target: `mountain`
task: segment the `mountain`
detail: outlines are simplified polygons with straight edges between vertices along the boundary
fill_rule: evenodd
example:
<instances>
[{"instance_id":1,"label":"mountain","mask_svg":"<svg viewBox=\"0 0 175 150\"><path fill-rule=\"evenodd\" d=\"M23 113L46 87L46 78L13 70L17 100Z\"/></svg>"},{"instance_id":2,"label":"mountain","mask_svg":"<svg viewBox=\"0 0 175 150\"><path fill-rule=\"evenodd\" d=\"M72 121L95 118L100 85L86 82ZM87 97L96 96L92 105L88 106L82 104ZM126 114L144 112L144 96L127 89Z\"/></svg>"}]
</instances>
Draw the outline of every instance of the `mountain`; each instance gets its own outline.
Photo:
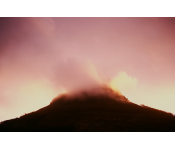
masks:
<instances>
[{"instance_id":1,"label":"mountain","mask_svg":"<svg viewBox=\"0 0 175 150\"><path fill-rule=\"evenodd\" d=\"M158 132L167 131L175 131L175 116L169 113L142 105L142 106L135 104L131 102L124 96L119 93L114 92L113 90L107 87L101 87L103 88L88 90L90 91L82 91L78 93L70 94L64 94L52 100L52 101L49 105L34 112L21 116L21 117L5 121L0 124L0 131L48 131L53 132L51 131L76 132L87 131L96 132L98 131L103 132L107 131L108 132L123 132L127 131L136 132L136 131L143 132L151 132L160 131Z\"/></svg>"}]
</instances>

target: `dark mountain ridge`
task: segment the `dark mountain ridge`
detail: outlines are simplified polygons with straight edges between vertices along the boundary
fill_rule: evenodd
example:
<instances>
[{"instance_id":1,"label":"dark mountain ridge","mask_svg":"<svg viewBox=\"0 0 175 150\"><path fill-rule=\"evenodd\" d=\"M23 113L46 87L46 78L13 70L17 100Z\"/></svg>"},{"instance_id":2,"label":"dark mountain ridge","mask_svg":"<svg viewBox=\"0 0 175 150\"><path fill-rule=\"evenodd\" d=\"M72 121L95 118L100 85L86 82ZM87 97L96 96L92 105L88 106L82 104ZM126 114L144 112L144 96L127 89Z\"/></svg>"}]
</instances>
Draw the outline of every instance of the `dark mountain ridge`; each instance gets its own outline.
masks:
<instances>
[{"instance_id":1,"label":"dark mountain ridge","mask_svg":"<svg viewBox=\"0 0 175 150\"><path fill-rule=\"evenodd\" d=\"M120 94L115 92L111 89L107 87L103 87L99 89L94 89L90 91L84 91L74 94L70 94L68 95L64 94L52 100L52 101L49 105L34 112L21 116L21 117L2 122L0 125L0 131L175 131L175 118L172 114L146 106L140 106L131 102L124 96Z\"/></svg>"}]
</instances>

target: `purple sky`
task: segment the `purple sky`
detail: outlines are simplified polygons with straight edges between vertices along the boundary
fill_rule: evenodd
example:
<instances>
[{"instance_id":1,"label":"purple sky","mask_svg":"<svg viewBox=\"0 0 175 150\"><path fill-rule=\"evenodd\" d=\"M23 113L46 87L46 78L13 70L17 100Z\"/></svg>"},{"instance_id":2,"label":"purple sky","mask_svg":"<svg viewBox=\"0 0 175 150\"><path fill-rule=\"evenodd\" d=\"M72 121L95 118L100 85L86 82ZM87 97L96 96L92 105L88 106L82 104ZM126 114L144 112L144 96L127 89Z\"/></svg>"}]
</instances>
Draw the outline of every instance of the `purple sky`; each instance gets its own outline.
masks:
<instances>
[{"instance_id":1,"label":"purple sky","mask_svg":"<svg viewBox=\"0 0 175 150\"><path fill-rule=\"evenodd\" d=\"M144 104L159 109L170 112L175 113L175 79L174 81L175 73L174 67L175 61L175 18L0 18L0 120L10 119L38 109L49 104L52 99L60 93L88 88L104 83L110 85L114 90L117 88L131 101L138 104Z\"/></svg>"}]
</instances>

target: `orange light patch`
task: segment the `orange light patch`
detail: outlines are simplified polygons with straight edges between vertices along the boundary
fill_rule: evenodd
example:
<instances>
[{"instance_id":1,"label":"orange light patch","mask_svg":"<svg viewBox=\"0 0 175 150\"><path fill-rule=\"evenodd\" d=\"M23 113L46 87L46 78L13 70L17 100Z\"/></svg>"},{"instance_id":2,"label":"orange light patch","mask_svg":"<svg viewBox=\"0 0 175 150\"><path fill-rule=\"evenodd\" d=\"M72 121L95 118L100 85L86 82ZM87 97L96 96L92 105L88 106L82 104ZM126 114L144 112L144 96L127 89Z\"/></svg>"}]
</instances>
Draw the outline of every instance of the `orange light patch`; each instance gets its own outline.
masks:
<instances>
[{"instance_id":1,"label":"orange light patch","mask_svg":"<svg viewBox=\"0 0 175 150\"><path fill-rule=\"evenodd\" d=\"M119 72L116 76L112 78L109 84L110 87L114 90L120 93L120 92L125 95L126 94L129 92L132 92L136 90L137 82L138 82L136 78L132 78L132 77L127 75L126 72Z\"/></svg>"}]
</instances>

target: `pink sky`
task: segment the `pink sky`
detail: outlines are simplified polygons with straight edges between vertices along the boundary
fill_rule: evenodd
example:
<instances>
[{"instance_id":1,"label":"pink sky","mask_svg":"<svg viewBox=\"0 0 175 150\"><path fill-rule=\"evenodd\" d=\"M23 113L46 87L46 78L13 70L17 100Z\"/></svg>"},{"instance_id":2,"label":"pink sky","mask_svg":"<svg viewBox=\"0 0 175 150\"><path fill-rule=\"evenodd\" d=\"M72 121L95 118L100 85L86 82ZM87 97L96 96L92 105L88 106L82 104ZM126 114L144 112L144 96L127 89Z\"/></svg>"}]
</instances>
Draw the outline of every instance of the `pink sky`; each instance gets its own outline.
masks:
<instances>
[{"instance_id":1,"label":"pink sky","mask_svg":"<svg viewBox=\"0 0 175 150\"><path fill-rule=\"evenodd\" d=\"M91 87L100 83L110 84L115 90L116 86L121 92L125 96L131 101L138 104L142 104L169 112L175 113L175 79L174 81L175 73L174 67L175 61L175 18L0 18L0 110L0 121L17 117L29 112L34 111L49 104L54 97L61 93L84 88Z\"/></svg>"}]
</instances>

